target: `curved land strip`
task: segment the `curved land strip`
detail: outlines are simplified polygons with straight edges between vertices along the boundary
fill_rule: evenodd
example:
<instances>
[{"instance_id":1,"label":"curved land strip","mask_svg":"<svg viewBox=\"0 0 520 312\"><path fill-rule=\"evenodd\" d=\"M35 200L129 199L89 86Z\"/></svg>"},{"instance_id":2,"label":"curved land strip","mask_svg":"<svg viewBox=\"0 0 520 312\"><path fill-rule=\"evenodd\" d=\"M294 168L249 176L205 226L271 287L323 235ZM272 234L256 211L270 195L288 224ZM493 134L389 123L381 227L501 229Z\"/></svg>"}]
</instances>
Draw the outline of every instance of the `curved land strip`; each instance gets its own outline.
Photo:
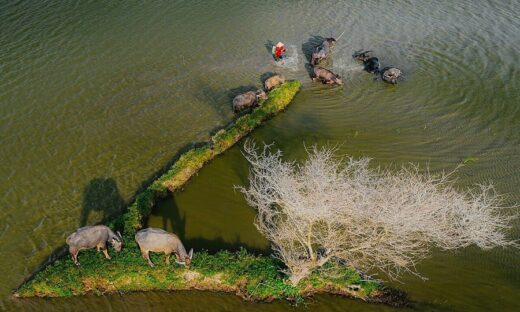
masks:
<instances>
[{"instance_id":1,"label":"curved land strip","mask_svg":"<svg viewBox=\"0 0 520 312\"><path fill-rule=\"evenodd\" d=\"M356 270L346 267L330 267L326 269L335 271L334 278L324 278L316 271L296 287L289 284L284 274L280 272L284 264L269 256L253 255L244 250L234 253L223 251L213 255L203 252L196 252L190 271L178 265L167 266L163 261L163 255L151 255L156 267L151 269L142 257L134 239L135 232L140 229L155 202L169 192L178 190L206 163L228 149L261 124L286 108L302 86L299 81L291 81L270 92L269 99L250 113L240 117L228 127L219 131L204 146L191 149L180 157L167 172L152 183L149 187L139 194L124 214L109 224L113 228L122 229L124 234L124 248L119 254L112 252L112 260L107 261L96 250L87 250L80 253L82 267L76 267L68 257L63 257L36 274L15 292L14 297L66 297L90 293L99 294L154 290L184 290L193 289L219 291L234 293L245 299L266 301L281 298L297 301L315 293L328 293L339 294L374 302L381 302L395 304L402 300L401 296L387 290L374 281L365 281Z\"/></svg>"}]
</instances>

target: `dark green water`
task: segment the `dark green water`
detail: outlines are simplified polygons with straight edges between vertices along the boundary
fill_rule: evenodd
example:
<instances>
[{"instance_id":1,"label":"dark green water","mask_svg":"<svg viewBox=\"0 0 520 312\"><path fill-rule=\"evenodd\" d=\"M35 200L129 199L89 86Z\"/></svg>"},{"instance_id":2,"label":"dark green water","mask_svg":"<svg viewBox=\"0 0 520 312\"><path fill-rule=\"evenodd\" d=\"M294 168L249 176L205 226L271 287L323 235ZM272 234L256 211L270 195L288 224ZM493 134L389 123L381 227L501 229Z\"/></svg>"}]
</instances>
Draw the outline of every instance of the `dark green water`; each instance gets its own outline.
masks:
<instances>
[{"instance_id":1,"label":"dark green water","mask_svg":"<svg viewBox=\"0 0 520 312\"><path fill-rule=\"evenodd\" d=\"M211 131L233 119L230 102L237 89L248 85L260 86L260 74L275 71L304 82L304 88L286 113L280 115L252 135L257 141L275 142L289 159L304 156L304 144L341 144L340 152L373 158L374 166L412 162L427 165L433 170L451 170L467 156L479 158L474 164L461 168L457 174L460 187L492 181L509 205L520 201L520 3L513 1L443 1L349 2L207 1L99 2L4 1L0 5L0 248L0 310L168 310L283 311L291 308L285 303L251 304L229 295L195 292L130 294L132 295L44 300L10 300L8 294L41 265L75 228L117 213L138 189L169 163L185 146L207 139ZM148 224L177 231L191 248L213 250L243 246L266 253L269 246L251 225L255 213L232 187L247 182L247 165L237 146L207 166L187 186L185 190L157 206ZM436 253L417 268L429 281L407 276L397 286L410 294L418 310L493 311L520 311L520 251L508 249L485 251L470 248L454 253ZM338 35L345 30L330 66L344 78L345 86L332 88L310 83L305 68L304 48L313 35ZM383 65L398 65L406 74L406 80L395 88L372 79L349 56L360 47L375 50ZM330 296L317 296L308 307L322 311L380 311L388 308ZM270 40L287 42L290 57L285 66L275 66L264 45ZM520 222L516 222L512 237L520 236Z\"/></svg>"}]
</instances>

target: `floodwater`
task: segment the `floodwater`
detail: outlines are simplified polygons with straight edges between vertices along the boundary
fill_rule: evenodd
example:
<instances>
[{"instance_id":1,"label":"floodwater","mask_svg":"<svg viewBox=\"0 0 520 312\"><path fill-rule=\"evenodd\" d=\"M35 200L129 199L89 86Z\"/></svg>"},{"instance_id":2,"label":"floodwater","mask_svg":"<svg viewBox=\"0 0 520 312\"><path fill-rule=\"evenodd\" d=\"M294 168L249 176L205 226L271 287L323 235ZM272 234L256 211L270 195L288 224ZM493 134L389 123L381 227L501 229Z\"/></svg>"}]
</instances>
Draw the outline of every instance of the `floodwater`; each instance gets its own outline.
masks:
<instances>
[{"instance_id":1,"label":"floodwater","mask_svg":"<svg viewBox=\"0 0 520 312\"><path fill-rule=\"evenodd\" d=\"M65 237L80 225L93 224L120 212L133 195L193 143L207 140L211 132L232 120L231 98L243 89L259 87L262 73L278 72L305 84L289 109L251 135L258 142L275 142L289 160L304 157L304 145L323 144L339 145L340 152L373 158L373 165L397 165L410 162L428 165L432 171L451 170L468 157L477 160L457 171L459 188L492 181L508 205L520 202L520 1L399 1L388 2L368 1L151 1L147 2L49 1L5 1L0 4L0 272L0 310L102 310L271 311L292 309L287 303L249 304L231 295L202 292L140 293L118 296L15 300L9 299L10 293L64 243ZM213 250L243 246L265 255L270 247L253 227L254 212L232 186L247 183L248 167L240 152L240 144L204 168L184 189L159 204L147 223L178 232L189 248ZM490 311L520 311L520 250L507 249L480 250L471 247L457 252L436 252L417 268L428 281L405 275L396 286L410 294L417 310ZM344 86L333 87L310 83L305 66L306 54L318 36L337 36L345 30L328 67L343 76ZM375 80L350 58L353 51L361 48L374 50L383 65L396 65L405 72L405 80L396 87ZM331 296L319 296L309 301L308 310L329 311L377 311L394 309ZM290 58L283 64L274 64L265 45L281 40L287 44ZM511 237L520 237L520 222L516 221Z\"/></svg>"}]
</instances>

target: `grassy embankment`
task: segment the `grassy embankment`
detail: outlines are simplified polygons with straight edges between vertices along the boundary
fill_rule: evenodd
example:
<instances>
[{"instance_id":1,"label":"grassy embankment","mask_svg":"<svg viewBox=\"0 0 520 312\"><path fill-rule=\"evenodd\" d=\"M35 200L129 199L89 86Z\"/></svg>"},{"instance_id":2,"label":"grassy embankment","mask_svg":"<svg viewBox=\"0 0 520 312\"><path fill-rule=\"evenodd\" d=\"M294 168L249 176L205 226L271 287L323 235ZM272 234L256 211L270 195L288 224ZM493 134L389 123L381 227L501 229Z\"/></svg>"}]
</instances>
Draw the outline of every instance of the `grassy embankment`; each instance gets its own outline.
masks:
<instances>
[{"instance_id":1,"label":"grassy embankment","mask_svg":"<svg viewBox=\"0 0 520 312\"><path fill-rule=\"evenodd\" d=\"M291 300L300 300L305 296L318 292L326 292L346 295L371 301L378 301L383 293L375 281L363 281L355 270L348 268L328 268L336 271L333 278L324 279L319 272L315 272L295 287L288 284L284 275L280 271L284 264L271 257L253 255L244 250L234 253L223 251L213 255L201 251L196 252L190 270L174 264L166 267L163 255L151 255L156 267L151 269L141 255L133 237L136 231L142 227L143 220L150 214L153 204L160 198L171 192L178 190L206 163L232 146L260 124L286 108L299 90L301 85L299 81L292 81L285 84L269 93L269 99L250 113L240 117L230 126L217 132L206 145L190 150L181 156L166 173L152 183L149 187L139 194L124 214L109 224L112 228L123 229L124 247L121 253L117 254L111 249L112 261L105 260L102 255L94 250L81 251L79 258L82 267L75 267L69 257L59 259L47 267L21 286L14 295L18 297L65 297L90 293L101 294L133 291L202 289L235 293L240 296L249 300L261 300L266 301L278 298L285 298Z\"/></svg>"}]
</instances>

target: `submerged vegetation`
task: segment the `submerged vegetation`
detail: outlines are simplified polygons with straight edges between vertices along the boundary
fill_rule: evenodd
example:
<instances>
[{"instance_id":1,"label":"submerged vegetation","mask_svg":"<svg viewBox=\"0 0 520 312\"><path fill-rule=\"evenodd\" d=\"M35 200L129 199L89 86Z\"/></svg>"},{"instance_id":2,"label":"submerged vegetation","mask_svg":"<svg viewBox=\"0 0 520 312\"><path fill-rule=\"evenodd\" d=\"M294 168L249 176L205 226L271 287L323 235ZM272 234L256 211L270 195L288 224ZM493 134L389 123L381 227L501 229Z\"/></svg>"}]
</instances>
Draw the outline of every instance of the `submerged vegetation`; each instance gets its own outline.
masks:
<instances>
[{"instance_id":1,"label":"submerged vegetation","mask_svg":"<svg viewBox=\"0 0 520 312\"><path fill-rule=\"evenodd\" d=\"M315 271L297 285L293 286L282 271L285 265L274 257L250 254L244 249L235 253L223 251L213 255L200 251L195 253L190 270L174 264L167 266L162 260L165 255L151 254L152 260L156 263L156 267L150 268L142 257L134 238L135 232L143 227L143 221L150 213L155 202L169 192L177 191L206 163L232 146L259 125L287 107L301 87L300 81L290 81L271 91L268 100L248 114L241 116L231 125L219 131L203 146L191 149L180 157L167 172L156 180L136 197L125 213L110 223L110 227L123 230L124 247L120 253L111 252L112 260L105 260L101 253L91 250L82 251L80 255L81 267L76 267L69 257L62 257L39 272L21 286L14 295L18 297L65 297L88 294L122 293L132 291L197 289L230 292L235 293L245 299L268 301L274 299L283 298L300 302L303 297L319 292L325 292L345 295L371 301L385 302L388 293L375 281L366 280L356 271L350 267L333 266L323 267ZM324 278L321 270L335 273Z\"/></svg>"}]
</instances>

